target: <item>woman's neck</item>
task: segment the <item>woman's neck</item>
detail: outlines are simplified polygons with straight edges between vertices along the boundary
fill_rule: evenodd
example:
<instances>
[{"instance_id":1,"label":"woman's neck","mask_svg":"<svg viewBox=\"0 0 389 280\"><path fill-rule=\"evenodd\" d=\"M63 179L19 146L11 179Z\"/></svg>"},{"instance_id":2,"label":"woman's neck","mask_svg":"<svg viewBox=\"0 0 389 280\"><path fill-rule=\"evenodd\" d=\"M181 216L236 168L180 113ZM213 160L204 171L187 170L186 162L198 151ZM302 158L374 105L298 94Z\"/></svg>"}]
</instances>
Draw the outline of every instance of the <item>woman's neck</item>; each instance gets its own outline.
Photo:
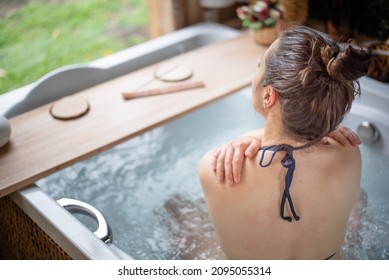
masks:
<instances>
[{"instance_id":1,"label":"woman's neck","mask_svg":"<svg viewBox=\"0 0 389 280\"><path fill-rule=\"evenodd\" d=\"M297 141L290 137L280 117L277 117L269 113L265 118L265 122L262 141L262 145L265 146L281 144L286 144L295 147L306 145L308 143L301 141Z\"/></svg>"}]
</instances>

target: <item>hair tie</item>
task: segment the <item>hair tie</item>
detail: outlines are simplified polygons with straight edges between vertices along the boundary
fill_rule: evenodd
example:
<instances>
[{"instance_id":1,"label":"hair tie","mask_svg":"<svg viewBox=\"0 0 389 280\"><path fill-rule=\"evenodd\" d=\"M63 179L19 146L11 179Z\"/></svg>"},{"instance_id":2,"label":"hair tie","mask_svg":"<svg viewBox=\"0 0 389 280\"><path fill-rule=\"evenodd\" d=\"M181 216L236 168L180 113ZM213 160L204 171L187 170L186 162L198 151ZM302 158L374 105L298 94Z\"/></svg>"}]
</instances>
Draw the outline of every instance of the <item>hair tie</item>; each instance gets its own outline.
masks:
<instances>
[{"instance_id":1,"label":"hair tie","mask_svg":"<svg viewBox=\"0 0 389 280\"><path fill-rule=\"evenodd\" d=\"M330 72L330 68L332 64L335 59L335 57L332 57L327 64L326 69L329 75L332 77L331 73Z\"/></svg>"}]
</instances>

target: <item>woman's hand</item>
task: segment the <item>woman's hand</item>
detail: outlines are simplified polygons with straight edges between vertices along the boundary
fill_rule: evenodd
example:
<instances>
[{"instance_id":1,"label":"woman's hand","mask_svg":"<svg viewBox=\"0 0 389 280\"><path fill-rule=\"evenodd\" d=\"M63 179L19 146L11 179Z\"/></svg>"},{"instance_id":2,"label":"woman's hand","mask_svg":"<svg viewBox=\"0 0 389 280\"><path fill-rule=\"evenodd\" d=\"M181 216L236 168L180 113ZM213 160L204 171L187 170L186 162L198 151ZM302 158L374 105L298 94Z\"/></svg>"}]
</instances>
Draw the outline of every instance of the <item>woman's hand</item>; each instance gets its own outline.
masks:
<instances>
[{"instance_id":1,"label":"woman's hand","mask_svg":"<svg viewBox=\"0 0 389 280\"><path fill-rule=\"evenodd\" d=\"M219 182L221 183L225 180L228 185L240 182L244 158L251 158L255 156L261 146L261 140L251 136L243 136L220 147L213 152L212 163L212 168L214 173L216 173Z\"/></svg>"},{"instance_id":2,"label":"woman's hand","mask_svg":"<svg viewBox=\"0 0 389 280\"><path fill-rule=\"evenodd\" d=\"M229 142L214 150L212 160L212 168L220 183L226 182L229 185L240 182L244 158L253 158L259 150L261 146L261 134L257 134L260 135L256 137L252 136L243 136L235 140ZM361 141L356 133L349 128L340 125L336 130L332 132L322 139L322 144L328 144L329 142L328 138L331 138L335 140L345 147L357 146L361 144Z\"/></svg>"},{"instance_id":3,"label":"woman's hand","mask_svg":"<svg viewBox=\"0 0 389 280\"><path fill-rule=\"evenodd\" d=\"M329 143L328 138L331 138L335 140L345 147L349 147L356 146L360 145L362 143L359 137L354 131L347 127L343 126L339 126L337 129L330 133L325 137L322 140L322 144L327 144Z\"/></svg>"}]
</instances>

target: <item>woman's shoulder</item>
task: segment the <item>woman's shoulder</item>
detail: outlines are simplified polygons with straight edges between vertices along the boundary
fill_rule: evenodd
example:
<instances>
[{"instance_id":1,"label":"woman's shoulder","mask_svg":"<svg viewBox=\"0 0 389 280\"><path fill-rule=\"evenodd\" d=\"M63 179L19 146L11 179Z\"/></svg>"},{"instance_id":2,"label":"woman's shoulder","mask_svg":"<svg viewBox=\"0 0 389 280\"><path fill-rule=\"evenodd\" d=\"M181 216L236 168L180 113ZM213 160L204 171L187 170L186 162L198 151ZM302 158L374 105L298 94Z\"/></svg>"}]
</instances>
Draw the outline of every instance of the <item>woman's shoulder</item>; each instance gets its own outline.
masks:
<instances>
[{"instance_id":1,"label":"woman's shoulder","mask_svg":"<svg viewBox=\"0 0 389 280\"><path fill-rule=\"evenodd\" d=\"M315 172L323 171L323 173L350 174L354 173L356 177L360 171L362 162L360 150L358 146L350 146L346 147L342 145L335 140L329 139L325 144L321 144L302 150L295 150L294 155L295 159L299 166L301 166L303 170L315 170ZM276 155L276 159L266 168L266 172L257 172L262 169L258 168L258 162L262 156L262 151L259 151L258 155L252 159L246 159L243 164L242 179L241 184L248 181L244 179L251 179L256 180L263 179L267 173L277 172L281 167L280 163L282 156L280 155ZM202 157L199 167L199 177L204 190L211 185L214 190L218 186L223 186L223 183L220 183L214 171L212 170L213 150L211 150ZM264 160L267 161L271 156L267 155Z\"/></svg>"},{"instance_id":2,"label":"woman's shoulder","mask_svg":"<svg viewBox=\"0 0 389 280\"><path fill-rule=\"evenodd\" d=\"M300 175L311 179L310 182L314 183L315 181L326 182L327 188L333 187L334 192L338 192L342 190L348 193L353 192L358 192L360 185L362 160L360 150L358 146L348 146L346 147L334 140L330 139L328 143L324 144L319 144L311 149L313 151L308 151L304 154L302 153L296 156L296 161L300 169L296 170ZM343 188L339 188L339 186L343 186ZM303 170L304 172L298 172Z\"/></svg>"},{"instance_id":3,"label":"woman's shoulder","mask_svg":"<svg viewBox=\"0 0 389 280\"><path fill-rule=\"evenodd\" d=\"M200 182L203 188L204 192L207 192L207 189L211 186L219 185L220 184L215 173L213 172L212 165L214 150L211 150L204 154L201 160L200 160L198 173L199 175Z\"/></svg>"},{"instance_id":4,"label":"woman's shoulder","mask_svg":"<svg viewBox=\"0 0 389 280\"><path fill-rule=\"evenodd\" d=\"M314 153L317 152L318 156L322 158L330 161L334 164L343 164L347 163L350 165L357 164L357 165L361 163L361 155L360 151L359 146L344 146L335 140L330 139L324 144L320 144L315 147Z\"/></svg>"}]
</instances>

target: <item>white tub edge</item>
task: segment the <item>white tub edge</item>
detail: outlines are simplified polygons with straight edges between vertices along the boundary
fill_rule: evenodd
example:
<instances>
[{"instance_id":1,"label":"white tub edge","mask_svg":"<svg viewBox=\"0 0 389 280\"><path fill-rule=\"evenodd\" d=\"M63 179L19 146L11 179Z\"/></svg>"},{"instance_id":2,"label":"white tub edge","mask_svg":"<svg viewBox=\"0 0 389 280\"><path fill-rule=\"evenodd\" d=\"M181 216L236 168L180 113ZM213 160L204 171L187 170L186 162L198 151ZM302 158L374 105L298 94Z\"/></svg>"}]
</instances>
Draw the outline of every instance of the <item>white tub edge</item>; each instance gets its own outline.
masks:
<instances>
[{"instance_id":1,"label":"white tub edge","mask_svg":"<svg viewBox=\"0 0 389 280\"><path fill-rule=\"evenodd\" d=\"M22 190L11 194L11 199L44 231L73 259L81 260L86 259L100 259L109 260L132 259L131 257L122 252L115 246L111 247L103 242L66 210L34 184Z\"/></svg>"}]
</instances>

